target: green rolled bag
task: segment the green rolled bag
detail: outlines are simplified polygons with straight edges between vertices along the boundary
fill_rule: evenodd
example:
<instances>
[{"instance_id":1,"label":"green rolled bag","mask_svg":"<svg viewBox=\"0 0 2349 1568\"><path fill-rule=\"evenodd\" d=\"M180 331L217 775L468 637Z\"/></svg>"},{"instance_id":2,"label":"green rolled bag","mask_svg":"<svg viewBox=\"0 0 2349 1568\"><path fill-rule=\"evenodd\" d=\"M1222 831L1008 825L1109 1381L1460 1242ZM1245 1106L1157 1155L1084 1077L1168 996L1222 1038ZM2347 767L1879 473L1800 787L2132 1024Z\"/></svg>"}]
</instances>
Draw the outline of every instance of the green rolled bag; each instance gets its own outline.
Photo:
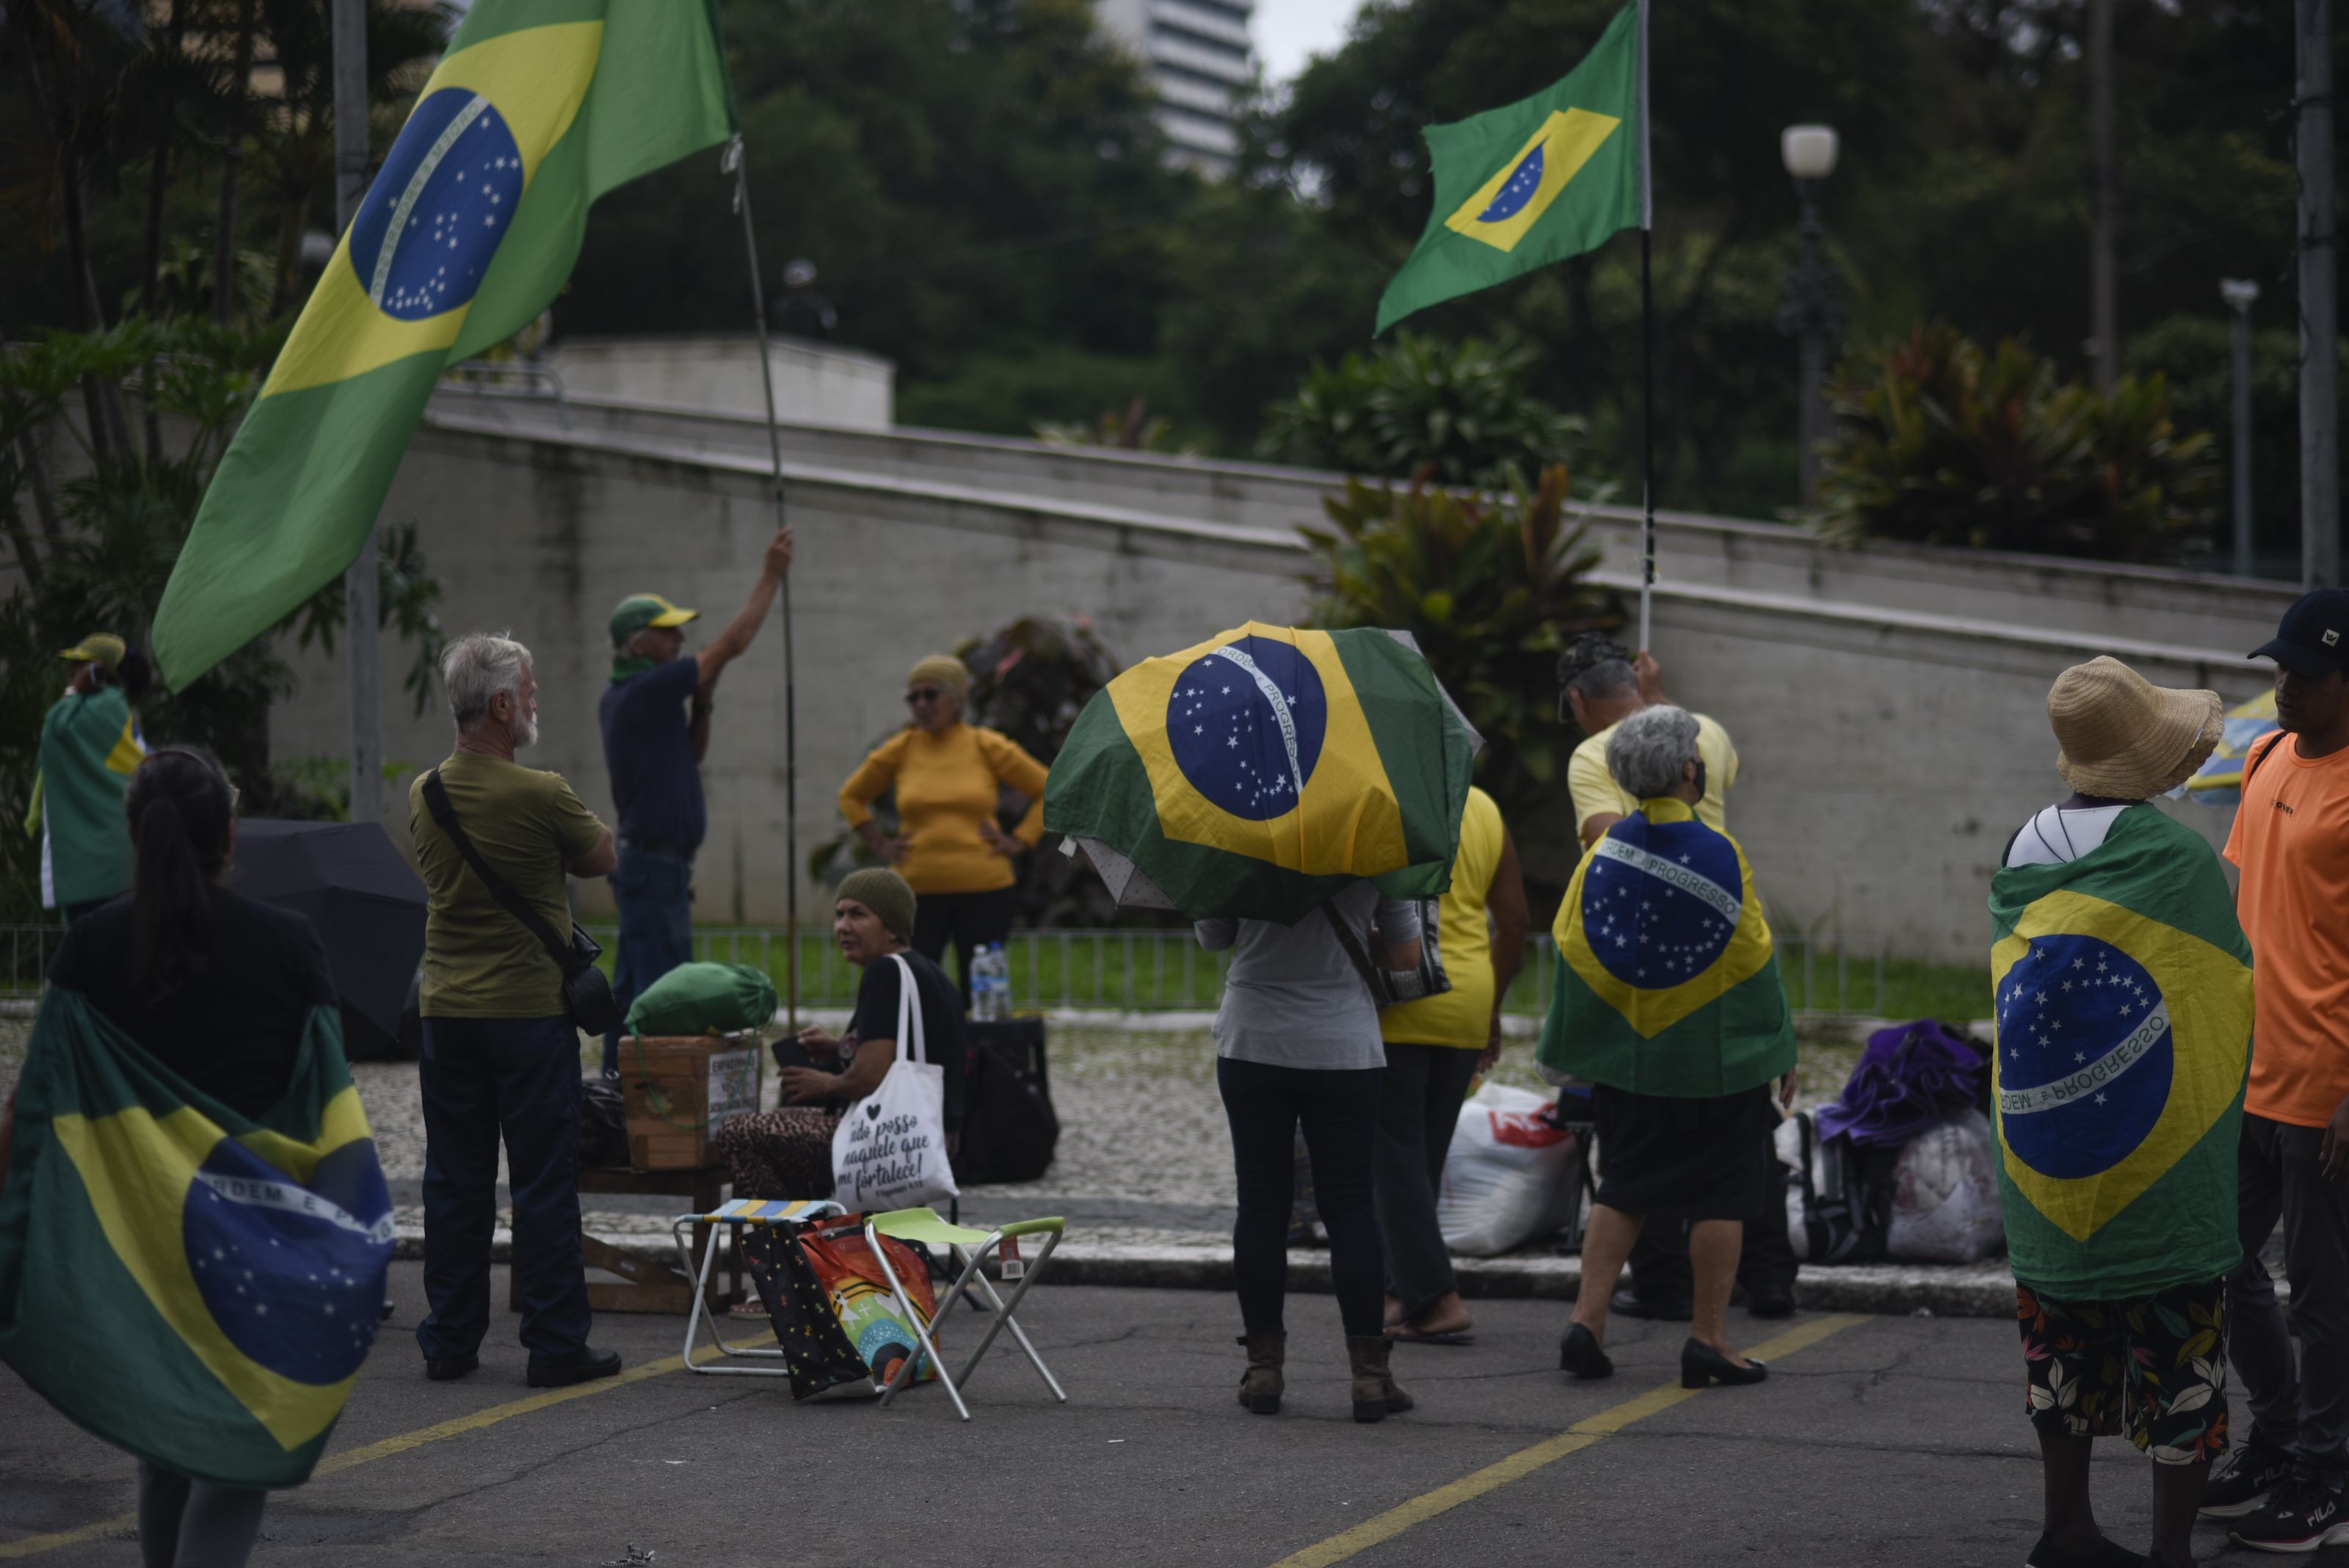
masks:
<instances>
[{"instance_id":1,"label":"green rolled bag","mask_svg":"<svg viewBox=\"0 0 2349 1568\"><path fill-rule=\"evenodd\" d=\"M629 1007L624 1025L629 1033L647 1036L686 1036L724 1033L767 1025L777 1009L777 992L770 976L763 970L742 964L707 961L681 964L647 987Z\"/></svg>"}]
</instances>

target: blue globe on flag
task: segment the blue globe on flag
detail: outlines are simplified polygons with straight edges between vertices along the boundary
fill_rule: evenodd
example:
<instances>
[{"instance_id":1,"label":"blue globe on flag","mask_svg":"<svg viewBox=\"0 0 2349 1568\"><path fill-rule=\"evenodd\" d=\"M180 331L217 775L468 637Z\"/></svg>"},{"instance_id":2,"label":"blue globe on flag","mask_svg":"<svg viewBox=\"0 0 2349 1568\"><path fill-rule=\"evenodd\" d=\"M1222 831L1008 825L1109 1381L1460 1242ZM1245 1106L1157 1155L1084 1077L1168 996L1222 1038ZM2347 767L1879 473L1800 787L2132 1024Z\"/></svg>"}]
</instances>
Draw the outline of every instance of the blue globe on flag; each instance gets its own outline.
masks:
<instances>
[{"instance_id":1,"label":"blue globe on flag","mask_svg":"<svg viewBox=\"0 0 2349 1568\"><path fill-rule=\"evenodd\" d=\"M359 285L378 308L398 320L420 320L466 305L476 294L523 193L525 179L521 153L508 124L486 98L466 88L448 88L433 92L418 105L391 150L351 227L348 254Z\"/></svg>"},{"instance_id":2,"label":"blue globe on flag","mask_svg":"<svg viewBox=\"0 0 2349 1568\"><path fill-rule=\"evenodd\" d=\"M1614 832L1596 845L1581 892L1582 927L1591 952L1610 976L1638 989L1655 990L1679 985L1702 973L1719 960L1734 934L1744 902L1744 881L1735 849L1727 838L1693 824L1649 824L1632 817L1633 827Z\"/></svg>"},{"instance_id":3,"label":"blue globe on flag","mask_svg":"<svg viewBox=\"0 0 2349 1568\"><path fill-rule=\"evenodd\" d=\"M2054 1179L2077 1179L2107 1170L2135 1150L2153 1130L2168 1101L2174 1068L2174 1044L2167 1005L2150 972L2117 947L2082 934L2032 938L2029 951L2008 971L1996 1001L2001 1127L2009 1147L2030 1168Z\"/></svg>"},{"instance_id":4,"label":"blue globe on flag","mask_svg":"<svg viewBox=\"0 0 2349 1568\"><path fill-rule=\"evenodd\" d=\"M1328 723L1328 703L1319 672L1292 644L1248 635L1191 662L1177 678L1167 701L1166 725L1172 754L1185 777L1204 799L1236 816L1253 821L1271 820L1292 810L1319 761Z\"/></svg>"}]
</instances>

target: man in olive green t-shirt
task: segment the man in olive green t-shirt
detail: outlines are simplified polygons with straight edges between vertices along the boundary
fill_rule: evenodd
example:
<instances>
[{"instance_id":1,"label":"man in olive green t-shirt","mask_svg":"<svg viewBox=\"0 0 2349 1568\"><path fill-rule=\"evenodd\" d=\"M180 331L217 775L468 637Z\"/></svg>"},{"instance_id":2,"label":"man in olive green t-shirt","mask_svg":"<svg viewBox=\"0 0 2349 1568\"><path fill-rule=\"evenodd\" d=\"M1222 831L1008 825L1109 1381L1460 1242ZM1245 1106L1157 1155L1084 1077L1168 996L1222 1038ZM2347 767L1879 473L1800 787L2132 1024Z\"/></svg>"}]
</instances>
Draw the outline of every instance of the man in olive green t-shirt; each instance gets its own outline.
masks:
<instances>
[{"instance_id":1,"label":"man in olive green t-shirt","mask_svg":"<svg viewBox=\"0 0 2349 1568\"><path fill-rule=\"evenodd\" d=\"M526 926L502 907L433 817L421 778L410 789L412 849L429 899L420 1008L424 1024L419 1073L426 1130L425 1282L430 1312L416 1331L430 1379L459 1378L474 1369L489 1321L490 1243L495 1220L498 1144L506 1144L514 1220L513 1265L523 1305L520 1338L530 1352L526 1379L533 1386L556 1386L617 1373L618 1355L591 1349L576 1185L580 1035L564 1008L560 964ZM528 649L502 635L473 634L450 644L440 666L458 733L454 753L436 769L458 826L483 862L566 940L572 928L564 876L606 877L616 860L613 837L559 774L519 766L513 753L537 740L536 684Z\"/></svg>"}]
</instances>

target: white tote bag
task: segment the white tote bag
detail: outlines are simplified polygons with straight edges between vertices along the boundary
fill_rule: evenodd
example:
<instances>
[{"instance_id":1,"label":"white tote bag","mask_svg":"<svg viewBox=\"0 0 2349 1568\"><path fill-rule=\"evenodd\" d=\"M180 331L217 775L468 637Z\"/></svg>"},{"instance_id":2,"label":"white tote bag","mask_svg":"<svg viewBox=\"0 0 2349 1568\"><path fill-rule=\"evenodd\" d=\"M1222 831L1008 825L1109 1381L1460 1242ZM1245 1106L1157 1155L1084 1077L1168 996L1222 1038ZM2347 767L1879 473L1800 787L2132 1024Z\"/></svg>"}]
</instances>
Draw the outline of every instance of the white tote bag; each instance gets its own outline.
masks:
<instances>
[{"instance_id":1,"label":"white tote bag","mask_svg":"<svg viewBox=\"0 0 2349 1568\"><path fill-rule=\"evenodd\" d=\"M850 1106L835 1132L833 1153L836 1200L851 1211L874 1212L933 1204L958 1197L947 1147L944 1123L945 1067L928 1062L914 971L902 955L890 955L901 974L895 1061L876 1090Z\"/></svg>"}]
</instances>

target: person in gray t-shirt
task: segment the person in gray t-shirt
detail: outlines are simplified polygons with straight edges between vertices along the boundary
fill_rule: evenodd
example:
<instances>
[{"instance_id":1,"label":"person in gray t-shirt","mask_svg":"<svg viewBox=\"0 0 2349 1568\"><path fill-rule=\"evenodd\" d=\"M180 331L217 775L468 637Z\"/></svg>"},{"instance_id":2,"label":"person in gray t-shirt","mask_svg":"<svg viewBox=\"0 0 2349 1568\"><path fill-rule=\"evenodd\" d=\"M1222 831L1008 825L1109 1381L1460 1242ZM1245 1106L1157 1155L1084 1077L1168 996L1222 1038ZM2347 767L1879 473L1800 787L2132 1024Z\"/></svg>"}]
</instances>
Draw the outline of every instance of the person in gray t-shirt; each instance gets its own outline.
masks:
<instances>
[{"instance_id":1,"label":"person in gray t-shirt","mask_svg":"<svg viewBox=\"0 0 2349 1568\"><path fill-rule=\"evenodd\" d=\"M1399 971L1417 966L1421 938L1417 905L1381 898L1368 881L1355 884L1292 926L1240 918L1204 920L1195 929L1205 949L1235 950L1215 1025L1219 1086L1231 1128L1239 1200L1234 1235L1235 1272L1249 1358L1239 1401L1256 1414L1277 1413L1283 1386L1286 1234L1293 1189L1293 1142L1300 1125L1310 1158L1317 1207L1330 1235L1330 1267L1352 1365L1354 1418L1369 1423L1413 1404L1388 1374L1389 1342L1382 1330L1383 1259L1372 1200L1373 1164L1383 1048L1369 984L1340 940L1331 917L1345 921L1368 953Z\"/></svg>"}]
</instances>

